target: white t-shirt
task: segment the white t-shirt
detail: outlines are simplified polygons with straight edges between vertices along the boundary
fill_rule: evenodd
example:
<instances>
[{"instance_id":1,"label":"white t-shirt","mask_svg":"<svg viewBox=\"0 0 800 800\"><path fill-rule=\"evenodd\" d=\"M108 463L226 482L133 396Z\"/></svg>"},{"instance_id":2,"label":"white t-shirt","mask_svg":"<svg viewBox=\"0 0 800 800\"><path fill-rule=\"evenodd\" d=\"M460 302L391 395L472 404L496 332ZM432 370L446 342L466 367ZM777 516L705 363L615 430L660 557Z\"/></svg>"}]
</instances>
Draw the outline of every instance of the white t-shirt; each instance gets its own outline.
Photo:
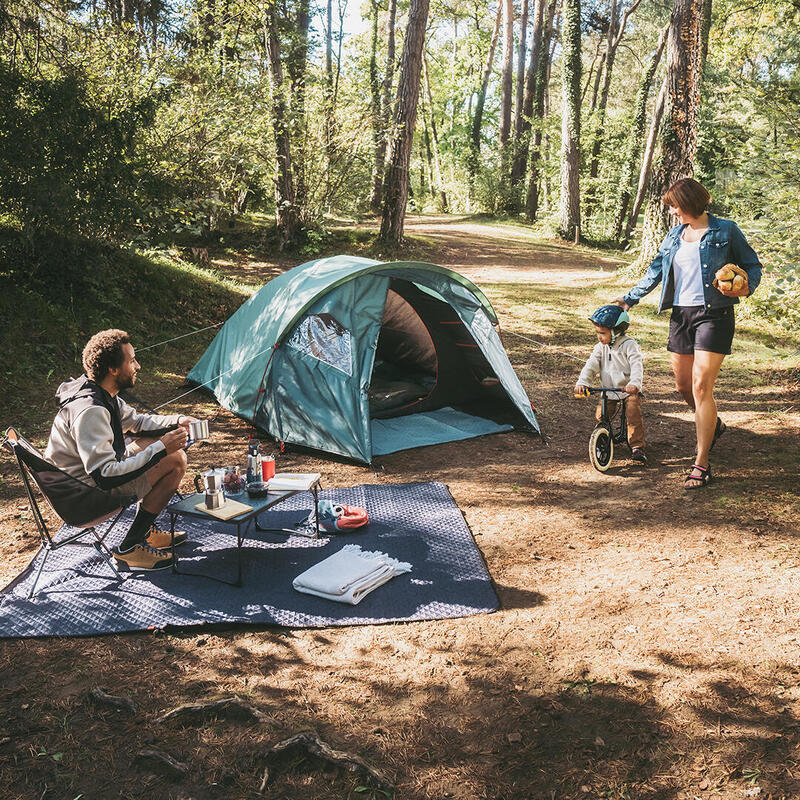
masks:
<instances>
[{"instance_id":1,"label":"white t-shirt","mask_svg":"<svg viewBox=\"0 0 800 800\"><path fill-rule=\"evenodd\" d=\"M701 242L688 242L681 239L680 246L673 259L673 269L675 285L673 305L680 306L703 306L705 302L699 247Z\"/></svg>"}]
</instances>

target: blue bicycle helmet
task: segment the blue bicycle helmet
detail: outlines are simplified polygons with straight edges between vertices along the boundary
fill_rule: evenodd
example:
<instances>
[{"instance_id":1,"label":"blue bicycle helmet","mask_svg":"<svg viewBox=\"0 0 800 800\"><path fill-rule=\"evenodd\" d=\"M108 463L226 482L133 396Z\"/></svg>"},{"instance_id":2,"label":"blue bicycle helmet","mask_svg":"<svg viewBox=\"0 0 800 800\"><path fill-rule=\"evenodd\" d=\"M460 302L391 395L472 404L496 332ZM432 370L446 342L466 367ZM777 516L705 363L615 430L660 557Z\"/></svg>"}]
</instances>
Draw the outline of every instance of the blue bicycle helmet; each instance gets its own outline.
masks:
<instances>
[{"instance_id":1,"label":"blue bicycle helmet","mask_svg":"<svg viewBox=\"0 0 800 800\"><path fill-rule=\"evenodd\" d=\"M613 330L620 325L624 323L630 323L630 318L627 312L619 306L615 305L604 305L593 312L589 320L596 324Z\"/></svg>"}]
</instances>

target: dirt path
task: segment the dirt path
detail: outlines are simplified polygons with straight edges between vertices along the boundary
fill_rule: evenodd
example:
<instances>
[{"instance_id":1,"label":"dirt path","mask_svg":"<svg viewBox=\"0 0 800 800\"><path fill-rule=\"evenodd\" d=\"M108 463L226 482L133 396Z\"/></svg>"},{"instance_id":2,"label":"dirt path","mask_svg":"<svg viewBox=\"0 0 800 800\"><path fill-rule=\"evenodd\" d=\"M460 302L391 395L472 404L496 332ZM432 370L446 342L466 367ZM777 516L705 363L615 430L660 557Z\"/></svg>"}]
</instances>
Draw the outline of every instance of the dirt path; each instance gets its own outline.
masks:
<instances>
[{"instance_id":1,"label":"dirt path","mask_svg":"<svg viewBox=\"0 0 800 800\"><path fill-rule=\"evenodd\" d=\"M378 472L290 453L281 468L322 471L327 486L437 479L449 485L485 557L503 606L496 614L456 620L323 631L250 629L111 637L84 640L0 642L0 774L7 797L248 798L258 796L260 752L279 737L311 726L337 745L360 753L397 779L396 798L730 798L800 797L800 661L797 469L797 343L743 329L720 382L720 409L730 428L713 453L717 481L704 492L684 493L679 480L692 459L693 422L673 391L663 350L667 322L643 308L635 317L635 332L649 355L646 368L646 423L653 465L646 470L630 467L623 457L605 476L593 470L586 455L592 407L569 397L575 377L592 344L585 318L591 308L618 293L610 260L571 246L536 242L521 228L430 217L410 220L409 231L435 243L439 261L476 279L498 310L511 359L538 410L550 443L513 433L386 456ZM220 722L197 727L153 726L146 721L171 706L240 693L273 717L273 725L258 730ZM290 798L379 797L345 774L305 761L279 774L265 796ZM18 494L2 510L1 578L11 579L35 550ZM131 754L141 749L165 749L191 766L189 776L177 785L131 769ZM92 685L135 698L141 713L130 719L93 711L84 698ZM243 423L223 413L214 456L224 461L241 454ZM203 414L207 405L184 407Z\"/></svg>"}]
</instances>

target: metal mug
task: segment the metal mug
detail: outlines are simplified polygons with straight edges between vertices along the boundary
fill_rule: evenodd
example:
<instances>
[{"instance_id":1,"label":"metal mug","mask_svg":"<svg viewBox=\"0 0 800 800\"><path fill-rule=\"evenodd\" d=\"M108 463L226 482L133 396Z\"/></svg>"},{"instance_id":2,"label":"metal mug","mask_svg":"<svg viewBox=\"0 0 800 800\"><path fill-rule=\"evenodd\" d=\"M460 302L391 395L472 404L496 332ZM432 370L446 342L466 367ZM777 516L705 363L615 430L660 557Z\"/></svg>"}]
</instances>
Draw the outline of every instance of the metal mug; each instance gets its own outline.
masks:
<instances>
[{"instance_id":1,"label":"metal mug","mask_svg":"<svg viewBox=\"0 0 800 800\"><path fill-rule=\"evenodd\" d=\"M207 420L199 420L189 423L189 432L188 438L191 443L201 440L209 439L209 425Z\"/></svg>"}]
</instances>

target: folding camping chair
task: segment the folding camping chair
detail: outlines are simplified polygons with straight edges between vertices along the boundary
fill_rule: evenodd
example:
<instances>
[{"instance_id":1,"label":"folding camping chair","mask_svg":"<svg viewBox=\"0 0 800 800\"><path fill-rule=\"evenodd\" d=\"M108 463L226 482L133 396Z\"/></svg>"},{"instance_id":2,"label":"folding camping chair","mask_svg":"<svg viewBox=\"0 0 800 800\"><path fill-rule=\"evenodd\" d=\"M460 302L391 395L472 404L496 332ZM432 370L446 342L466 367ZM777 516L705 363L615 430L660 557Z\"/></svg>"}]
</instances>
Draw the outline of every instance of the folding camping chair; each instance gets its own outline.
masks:
<instances>
[{"instance_id":1,"label":"folding camping chair","mask_svg":"<svg viewBox=\"0 0 800 800\"><path fill-rule=\"evenodd\" d=\"M136 501L136 497L119 497L83 483L44 459L40 452L11 426L5 433L5 437L0 444L15 456L41 540L40 551L45 551L27 598L32 598L50 552L68 545L93 546L112 570L118 581L125 580L114 564L112 553L104 541L127 507ZM34 482L54 512L69 526L78 529L57 540L52 535L42 514L30 481ZM98 534L96 526L113 516L113 520L102 535ZM78 541L89 533L94 537L94 541Z\"/></svg>"}]
</instances>

